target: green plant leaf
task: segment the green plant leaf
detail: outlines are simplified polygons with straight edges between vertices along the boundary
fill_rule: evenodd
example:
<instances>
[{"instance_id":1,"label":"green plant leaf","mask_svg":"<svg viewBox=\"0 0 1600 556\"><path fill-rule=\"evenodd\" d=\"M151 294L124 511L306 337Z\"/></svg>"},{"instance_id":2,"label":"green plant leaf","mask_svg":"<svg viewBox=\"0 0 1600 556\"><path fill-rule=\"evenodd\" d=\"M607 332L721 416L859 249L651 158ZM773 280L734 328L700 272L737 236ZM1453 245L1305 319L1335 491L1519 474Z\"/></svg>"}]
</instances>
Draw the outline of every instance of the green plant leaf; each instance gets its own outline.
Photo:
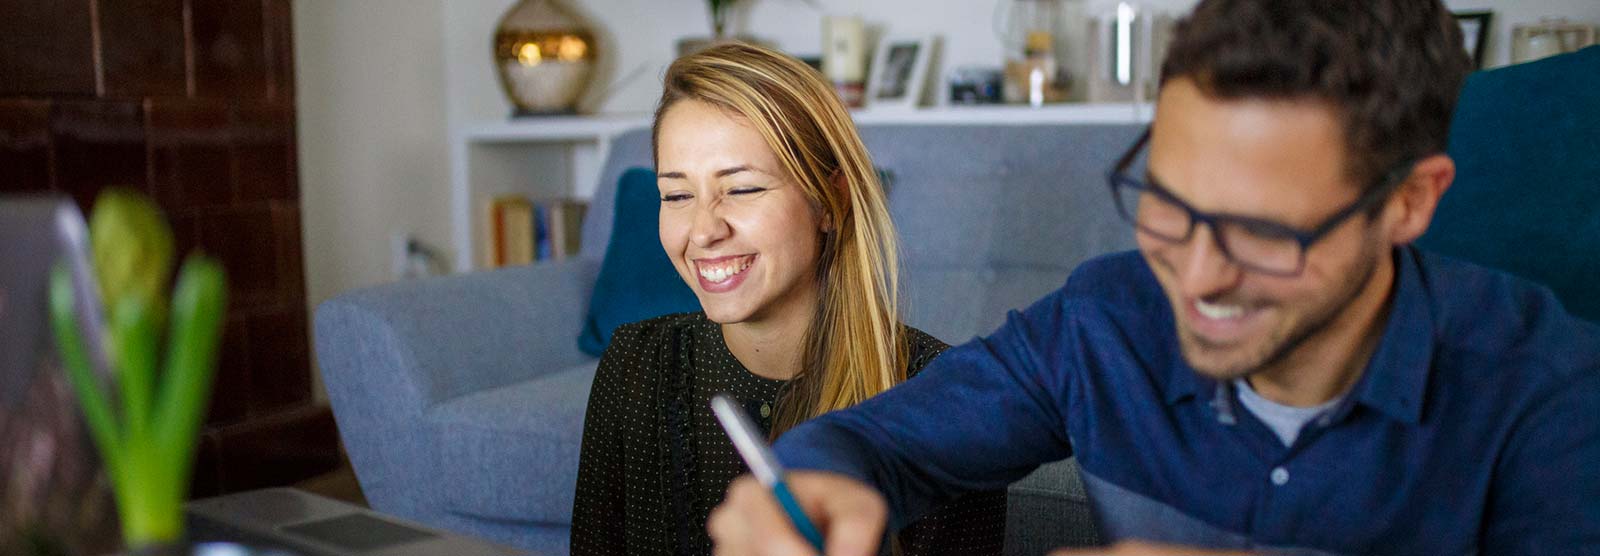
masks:
<instances>
[{"instance_id":1,"label":"green plant leaf","mask_svg":"<svg viewBox=\"0 0 1600 556\"><path fill-rule=\"evenodd\" d=\"M49 304L52 327L69 383L75 392L87 426L109 472L114 476L123 461L119 428L110 408L105 392L101 390L90 363L77 327L71 272L65 265L57 264L50 275Z\"/></svg>"},{"instance_id":2,"label":"green plant leaf","mask_svg":"<svg viewBox=\"0 0 1600 556\"><path fill-rule=\"evenodd\" d=\"M156 418L152 428L160 452L169 458L170 467L181 477L186 477L192 464L199 424L206 408L213 378L226 307L225 273L220 263L209 257L190 255L181 269L172 300L171 325L165 357L165 370L161 379ZM185 483L174 486L179 489L186 487Z\"/></svg>"},{"instance_id":3,"label":"green plant leaf","mask_svg":"<svg viewBox=\"0 0 1600 556\"><path fill-rule=\"evenodd\" d=\"M110 333L108 337L111 347L110 358L118 370L117 381L121 387L123 416L127 444L139 444L149 441L148 427L153 417L151 405L157 370L159 337L154 314L143 298L136 296L128 296L116 301L117 308L112 314Z\"/></svg>"}]
</instances>

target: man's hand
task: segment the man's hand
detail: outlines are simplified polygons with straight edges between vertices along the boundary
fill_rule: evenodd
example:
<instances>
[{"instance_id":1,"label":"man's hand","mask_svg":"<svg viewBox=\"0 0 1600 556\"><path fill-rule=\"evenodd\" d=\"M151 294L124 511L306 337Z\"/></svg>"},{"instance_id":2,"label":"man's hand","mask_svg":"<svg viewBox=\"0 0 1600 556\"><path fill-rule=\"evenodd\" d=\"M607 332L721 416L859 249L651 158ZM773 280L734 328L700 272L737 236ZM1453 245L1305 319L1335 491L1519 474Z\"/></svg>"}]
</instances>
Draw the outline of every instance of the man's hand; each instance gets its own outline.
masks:
<instances>
[{"instance_id":1,"label":"man's hand","mask_svg":"<svg viewBox=\"0 0 1600 556\"><path fill-rule=\"evenodd\" d=\"M842 475L829 473L796 471L787 474L787 483L798 502L825 538L825 554L829 556L875 556L886 524L887 509L883 498L871 487ZM708 529L716 555L815 556L816 551L797 531L770 491L748 475L736 480L730 487L724 502L712 512L708 521Z\"/></svg>"},{"instance_id":2,"label":"man's hand","mask_svg":"<svg viewBox=\"0 0 1600 556\"><path fill-rule=\"evenodd\" d=\"M1124 541L1107 548L1092 549L1058 550L1050 553L1050 556L1215 556L1242 555L1247 553L1216 551L1167 545L1147 543L1140 541Z\"/></svg>"}]
</instances>

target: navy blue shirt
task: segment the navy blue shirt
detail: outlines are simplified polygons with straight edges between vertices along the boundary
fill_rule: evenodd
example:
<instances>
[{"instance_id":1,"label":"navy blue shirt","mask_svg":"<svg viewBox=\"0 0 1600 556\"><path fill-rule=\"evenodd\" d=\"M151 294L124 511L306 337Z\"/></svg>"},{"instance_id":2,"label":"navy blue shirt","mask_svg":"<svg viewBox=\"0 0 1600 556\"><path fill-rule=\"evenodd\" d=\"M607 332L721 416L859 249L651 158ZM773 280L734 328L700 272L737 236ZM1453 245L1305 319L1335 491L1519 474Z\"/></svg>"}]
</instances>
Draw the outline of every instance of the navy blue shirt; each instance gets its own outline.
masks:
<instances>
[{"instance_id":1,"label":"navy blue shirt","mask_svg":"<svg viewBox=\"0 0 1600 556\"><path fill-rule=\"evenodd\" d=\"M1138 538L1211 547L1316 554L1600 554L1600 327L1568 315L1547 290L1512 276L1406 247L1394 251L1397 273L1388 317L1375 353L1348 396L1287 446L1236 399L1229 383L1210 380L1192 370L1182 358L1169 302L1137 252L1102 257L1079 266L1062 288L1009 318L994 334L946 351L916 378L850 409L825 415L783 434L775 450L790 468L831 470L877 485L890 502L893 526L958 493L1003 487L1045 463L1077 455L1103 540Z\"/></svg>"}]
</instances>

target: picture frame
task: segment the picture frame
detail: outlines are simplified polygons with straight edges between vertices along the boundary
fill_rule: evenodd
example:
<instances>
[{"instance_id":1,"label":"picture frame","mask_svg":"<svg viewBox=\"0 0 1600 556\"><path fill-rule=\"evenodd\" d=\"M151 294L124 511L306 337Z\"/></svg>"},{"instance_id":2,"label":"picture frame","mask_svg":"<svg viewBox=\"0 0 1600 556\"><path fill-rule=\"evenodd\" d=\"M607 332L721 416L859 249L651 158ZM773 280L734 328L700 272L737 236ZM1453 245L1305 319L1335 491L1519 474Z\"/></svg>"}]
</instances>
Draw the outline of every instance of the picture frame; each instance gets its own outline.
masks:
<instances>
[{"instance_id":1,"label":"picture frame","mask_svg":"<svg viewBox=\"0 0 1600 556\"><path fill-rule=\"evenodd\" d=\"M1454 16L1462 31L1463 45L1470 58L1473 70L1483 69L1486 46L1489 39L1493 13L1489 10L1477 11L1455 12Z\"/></svg>"},{"instance_id":2,"label":"picture frame","mask_svg":"<svg viewBox=\"0 0 1600 556\"><path fill-rule=\"evenodd\" d=\"M920 101L926 81L935 40L930 35L888 35L880 40L874 52L867 83L867 107L873 109L914 109Z\"/></svg>"}]
</instances>

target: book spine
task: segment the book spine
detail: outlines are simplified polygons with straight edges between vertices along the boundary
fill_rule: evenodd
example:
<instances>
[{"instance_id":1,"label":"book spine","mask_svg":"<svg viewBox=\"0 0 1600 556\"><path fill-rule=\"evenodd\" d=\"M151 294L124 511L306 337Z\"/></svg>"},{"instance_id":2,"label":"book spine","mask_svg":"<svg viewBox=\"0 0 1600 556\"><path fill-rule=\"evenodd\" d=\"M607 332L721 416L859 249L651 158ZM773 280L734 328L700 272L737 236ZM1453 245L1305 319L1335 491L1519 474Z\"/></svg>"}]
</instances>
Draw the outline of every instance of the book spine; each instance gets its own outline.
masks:
<instances>
[{"instance_id":1,"label":"book spine","mask_svg":"<svg viewBox=\"0 0 1600 556\"><path fill-rule=\"evenodd\" d=\"M534 230L535 260L541 261L550 260L551 256L551 248L548 230L548 212L544 203L533 207Z\"/></svg>"}]
</instances>

